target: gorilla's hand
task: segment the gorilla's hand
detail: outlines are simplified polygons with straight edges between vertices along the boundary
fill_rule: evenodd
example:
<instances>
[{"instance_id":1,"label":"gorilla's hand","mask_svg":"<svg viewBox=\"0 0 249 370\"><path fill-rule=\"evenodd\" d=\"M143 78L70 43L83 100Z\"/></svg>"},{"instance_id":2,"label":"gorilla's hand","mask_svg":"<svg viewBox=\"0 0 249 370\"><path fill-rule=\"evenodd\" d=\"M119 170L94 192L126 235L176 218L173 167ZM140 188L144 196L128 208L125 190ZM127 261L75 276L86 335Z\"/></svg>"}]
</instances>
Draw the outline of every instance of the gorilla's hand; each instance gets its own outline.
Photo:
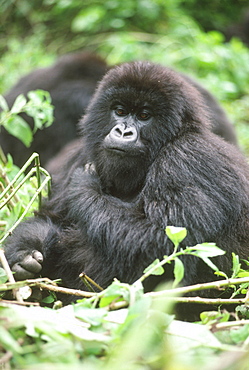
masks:
<instances>
[{"instance_id":1,"label":"gorilla's hand","mask_svg":"<svg viewBox=\"0 0 249 370\"><path fill-rule=\"evenodd\" d=\"M42 268L43 258L43 257L42 253L36 250L34 250L29 254L28 255L26 251L20 251L17 256L16 256L19 261L14 264L11 269L15 273L13 277L17 280L23 280L32 278L40 272Z\"/></svg>"}]
</instances>

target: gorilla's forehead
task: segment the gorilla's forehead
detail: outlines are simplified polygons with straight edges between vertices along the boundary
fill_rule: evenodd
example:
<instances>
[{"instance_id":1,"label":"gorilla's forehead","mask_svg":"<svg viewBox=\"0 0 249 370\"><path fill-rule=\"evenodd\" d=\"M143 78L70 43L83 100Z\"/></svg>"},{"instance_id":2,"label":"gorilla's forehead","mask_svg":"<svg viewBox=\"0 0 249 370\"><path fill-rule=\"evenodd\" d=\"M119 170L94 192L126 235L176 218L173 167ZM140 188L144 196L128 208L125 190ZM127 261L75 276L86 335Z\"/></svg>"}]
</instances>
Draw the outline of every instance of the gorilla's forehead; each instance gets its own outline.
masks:
<instances>
[{"instance_id":1,"label":"gorilla's forehead","mask_svg":"<svg viewBox=\"0 0 249 370\"><path fill-rule=\"evenodd\" d=\"M152 90L139 88L138 86L134 87L134 86L127 85L119 88L117 86L115 89L111 89L106 91L106 94L109 100L113 103L118 103L122 104L127 105L130 107L139 107L147 105L147 106L151 106L155 103L155 99L158 98L158 90L157 92Z\"/></svg>"},{"instance_id":2,"label":"gorilla's forehead","mask_svg":"<svg viewBox=\"0 0 249 370\"><path fill-rule=\"evenodd\" d=\"M183 96L187 99L191 92L188 90L192 88L180 75L168 68L146 62L137 62L135 63L127 63L114 68L107 74L100 85L101 95L105 99L110 101L117 100L121 103L139 105L144 104L145 100L149 104L155 105L159 102L171 101Z\"/></svg>"}]
</instances>

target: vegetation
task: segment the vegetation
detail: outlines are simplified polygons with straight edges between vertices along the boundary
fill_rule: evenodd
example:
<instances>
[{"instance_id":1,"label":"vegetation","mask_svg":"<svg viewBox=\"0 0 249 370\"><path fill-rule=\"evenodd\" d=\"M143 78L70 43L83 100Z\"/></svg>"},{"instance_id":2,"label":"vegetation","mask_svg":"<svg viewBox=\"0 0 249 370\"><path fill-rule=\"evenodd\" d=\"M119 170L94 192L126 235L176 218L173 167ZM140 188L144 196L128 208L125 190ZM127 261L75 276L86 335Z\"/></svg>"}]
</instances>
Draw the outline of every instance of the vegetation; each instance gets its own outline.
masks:
<instances>
[{"instance_id":1,"label":"vegetation","mask_svg":"<svg viewBox=\"0 0 249 370\"><path fill-rule=\"evenodd\" d=\"M67 367L90 369L193 369L245 369L248 365L249 322L248 315L248 294L249 272L242 269L237 256L233 255L233 270L228 278L222 271L217 271L210 258L223 252L213 245L200 245L183 251L178 249L179 240L185 236L186 229L167 228L166 232L175 244L175 252L161 261L157 261L147 269L139 281L130 286L117 281L100 293L69 291L79 297L79 303L62 308L56 298L58 292L69 293L57 283L44 278L16 283L0 250L1 263L5 268L0 270L0 293L2 297L0 304L0 363L3 368L24 369L63 369ZM2 0L0 19L0 49L2 57L0 68L0 92L4 93L22 75L37 67L49 65L61 54L86 49L96 52L102 56L111 64L138 59L147 59L173 67L196 78L217 97L229 115L237 130L240 145L245 154L249 156L249 50L238 38L226 43L222 31L234 21L246 6L246 1L203 1L191 0L129 0L122 2L115 0L76 0L72 1L62 0L12 1ZM46 195L49 191L50 176L39 164L38 154L34 154L19 172L8 153L0 153L1 161L0 184L1 188L0 207L0 243L4 240L15 225L39 206L41 194ZM10 111L2 99L0 103L2 108L0 126L4 125L10 132L29 145L33 134L17 114L24 111L36 118L35 130L51 124L52 110L48 95L38 91L31 94L29 103L21 96ZM204 260L214 271L214 280L217 274L223 279L204 286L180 287L184 271L179 255L193 253ZM234 304L236 309L232 315L221 308L201 315L199 323L186 323L175 320L172 313L175 303L180 301L189 303L198 302L204 304ZM141 282L149 274L160 274L168 263L174 263L175 282L160 287L160 291L144 294ZM189 292L205 288L230 289L230 298L225 301L188 297ZM31 303L30 287L35 292L48 292L40 303ZM9 294L14 288L15 301L9 302ZM14 123L18 124L19 131L14 130Z\"/></svg>"}]
</instances>

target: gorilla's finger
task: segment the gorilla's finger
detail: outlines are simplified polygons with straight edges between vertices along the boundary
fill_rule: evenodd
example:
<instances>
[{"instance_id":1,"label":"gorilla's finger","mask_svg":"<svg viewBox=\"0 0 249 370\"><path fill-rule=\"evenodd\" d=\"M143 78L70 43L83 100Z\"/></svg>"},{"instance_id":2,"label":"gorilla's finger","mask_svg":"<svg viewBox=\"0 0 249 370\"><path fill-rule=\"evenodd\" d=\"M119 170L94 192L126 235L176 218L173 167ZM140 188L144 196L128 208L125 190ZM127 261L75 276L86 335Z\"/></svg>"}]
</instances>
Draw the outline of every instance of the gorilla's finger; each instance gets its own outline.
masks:
<instances>
[{"instance_id":1,"label":"gorilla's finger","mask_svg":"<svg viewBox=\"0 0 249 370\"><path fill-rule=\"evenodd\" d=\"M28 271L19 264L21 263L17 263L13 265L12 270L14 273L14 278L17 280L23 280L30 279L34 278L35 274L32 272Z\"/></svg>"},{"instance_id":2,"label":"gorilla's finger","mask_svg":"<svg viewBox=\"0 0 249 370\"><path fill-rule=\"evenodd\" d=\"M42 267L42 265L35 259L30 255L28 255L20 262L20 266L26 270L35 274L39 273L41 271Z\"/></svg>"},{"instance_id":3,"label":"gorilla's finger","mask_svg":"<svg viewBox=\"0 0 249 370\"><path fill-rule=\"evenodd\" d=\"M36 250L33 250L32 252L32 256L37 262L41 264L43 261L43 257L42 253Z\"/></svg>"}]
</instances>

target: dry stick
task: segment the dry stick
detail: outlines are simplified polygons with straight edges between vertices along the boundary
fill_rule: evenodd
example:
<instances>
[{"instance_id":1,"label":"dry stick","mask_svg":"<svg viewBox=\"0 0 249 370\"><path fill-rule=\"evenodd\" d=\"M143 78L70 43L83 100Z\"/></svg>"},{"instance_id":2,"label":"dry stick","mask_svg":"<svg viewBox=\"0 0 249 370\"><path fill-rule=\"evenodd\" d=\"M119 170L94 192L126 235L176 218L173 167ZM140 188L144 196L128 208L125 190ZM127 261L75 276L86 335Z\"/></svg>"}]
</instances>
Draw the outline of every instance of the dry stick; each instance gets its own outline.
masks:
<instances>
[{"instance_id":1,"label":"dry stick","mask_svg":"<svg viewBox=\"0 0 249 370\"><path fill-rule=\"evenodd\" d=\"M80 296L84 298L90 298L94 297L98 293L93 293L80 290L76 290L68 288L58 287L54 282L47 278L40 278L36 279L29 279L21 281L2 284L0 286L0 292L9 291L7 290L17 289L24 286L37 287L47 290L50 290L59 293L61 293L73 295Z\"/></svg>"},{"instance_id":2,"label":"dry stick","mask_svg":"<svg viewBox=\"0 0 249 370\"><path fill-rule=\"evenodd\" d=\"M187 293L196 291L201 290L215 289L219 290L230 285L237 285L245 283L249 283L249 277L243 277L245 278L228 279L215 281L211 282L192 285L184 287L181 287L169 290L155 292L145 293L153 297L158 297L162 296L166 294L168 296L172 294L173 295L182 295ZM249 304L249 300L247 300L248 302Z\"/></svg>"},{"instance_id":3,"label":"dry stick","mask_svg":"<svg viewBox=\"0 0 249 370\"><path fill-rule=\"evenodd\" d=\"M239 320L241 321L236 321L222 322L215 324L214 327L215 331L227 329L235 327L242 326L247 324L247 325L249 324L249 320Z\"/></svg>"},{"instance_id":4,"label":"dry stick","mask_svg":"<svg viewBox=\"0 0 249 370\"><path fill-rule=\"evenodd\" d=\"M72 295L79 296L85 298L92 298L94 295L95 297L97 293L93 293L80 290L78 290L67 288L60 287L52 285L48 285L45 283L41 283L43 282L37 284L37 286L41 288L59 293L67 294Z\"/></svg>"},{"instance_id":5,"label":"dry stick","mask_svg":"<svg viewBox=\"0 0 249 370\"><path fill-rule=\"evenodd\" d=\"M87 275L83 272L79 275L79 276L84 283L85 283L89 284L88 283L92 284L94 286L101 291L105 290L93 280ZM91 287L91 286L90 284L90 289Z\"/></svg>"},{"instance_id":6,"label":"dry stick","mask_svg":"<svg viewBox=\"0 0 249 370\"><path fill-rule=\"evenodd\" d=\"M40 303L38 302L32 302L28 301L20 302L12 300L7 300L1 299L1 305L12 305L14 304L24 306L40 306Z\"/></svg>"},{"instance_id":7,"label":"dry stick","mask_svg":"<svg viewBox=\"0 0 249 370\"><path fill-rule=\"evenodd\" d=\"M6 259L3 249L0 249L0 260L3 267L7 275L8 279L10 283L14 283L15 285L15 280L13 276L12 272ZM13 290L13 294L16 298L18 302L23 303L23 300L18 289L14 288Z\"/></svg>"},{"instance_id":8,"label":"dry stick","mask_svg":"<svg viewBox=\"0 0 249 370\"><path fill-rule=\"evenodd\" d=\"M215 298L203 298L198 296L196 297L177 297L167 296L167 299L169 299L176 303L191 303L204 304L211 305L238 304L246 304L246 300L245 298L235 299L227 298L229 299ZM155 298L159 298L157 297L152 297ZM150 294L149 292L148 295Z\"/></svg>"}]
</instances>

